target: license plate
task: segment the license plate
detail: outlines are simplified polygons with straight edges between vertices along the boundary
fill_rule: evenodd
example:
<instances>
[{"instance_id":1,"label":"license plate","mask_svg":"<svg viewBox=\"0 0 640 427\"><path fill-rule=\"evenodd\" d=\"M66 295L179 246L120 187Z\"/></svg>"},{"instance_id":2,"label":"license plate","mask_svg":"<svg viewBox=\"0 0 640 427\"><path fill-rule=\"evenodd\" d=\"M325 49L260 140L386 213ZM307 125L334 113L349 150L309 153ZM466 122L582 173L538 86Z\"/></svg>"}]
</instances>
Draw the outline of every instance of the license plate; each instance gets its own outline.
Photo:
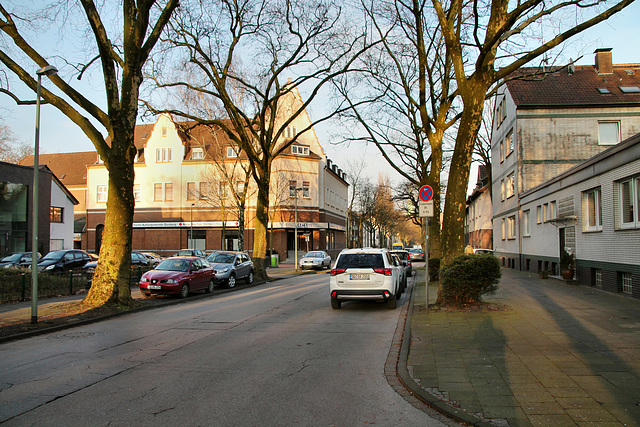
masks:
<instances>
[{"instance_id":1,"label":"license plate","mask_svg":"<svg viewBox=\"0 0 640 427\"><path fill-rule=\"evenodd\" d=\"M350 280L369 280L369 274L350 274Z\"/></svg>"},{"instance_id":2,"label":"license plate","mask_svg":"<svg viewBox=\"0 0 640 427\"><path fill-rule=\"evenodd\" d=\"M148 285L148 289L153 290L159 290L161 289L161 285Z\"/></svg>"}]
</instances>

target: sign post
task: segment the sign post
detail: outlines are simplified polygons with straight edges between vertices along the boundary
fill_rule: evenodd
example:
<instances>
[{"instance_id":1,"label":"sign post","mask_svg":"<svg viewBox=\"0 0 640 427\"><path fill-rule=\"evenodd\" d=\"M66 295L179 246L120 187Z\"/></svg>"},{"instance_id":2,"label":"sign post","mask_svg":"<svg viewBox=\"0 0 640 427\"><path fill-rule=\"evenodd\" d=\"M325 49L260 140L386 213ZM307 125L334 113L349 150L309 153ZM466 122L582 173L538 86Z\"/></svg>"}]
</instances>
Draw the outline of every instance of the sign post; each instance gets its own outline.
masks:
<instances>
[{"instance_id":1,"label":"sign post","mask_svg":"<svg viewBox=\"0 0 640 427\"><path fill-rule=\"evenodd\" d=\"M432 187L428 185L423 185L419 191L419 217L424 218L425 220L425 279L426 301L426 307L428 310L429 304L429 294L428 290L429 280L429 260L428 231L428 218L434 216L433 197L433 191Z\"/></svg>"}]
</instances>

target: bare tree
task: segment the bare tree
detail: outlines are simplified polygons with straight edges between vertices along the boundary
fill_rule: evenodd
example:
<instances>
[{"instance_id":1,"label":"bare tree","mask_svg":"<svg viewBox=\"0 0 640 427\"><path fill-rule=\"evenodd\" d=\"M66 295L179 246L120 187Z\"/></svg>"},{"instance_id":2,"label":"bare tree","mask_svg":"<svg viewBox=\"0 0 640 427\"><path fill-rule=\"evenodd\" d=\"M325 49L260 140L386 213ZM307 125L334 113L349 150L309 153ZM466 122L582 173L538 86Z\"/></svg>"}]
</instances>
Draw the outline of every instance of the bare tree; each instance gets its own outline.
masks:
<instances>
[{"instance_id":1,"label":"bare tree","mask_svg":"<svg viewBox=\"0 0 640 427\"><path fill-rule=\"evenodd\" d=\"M134 180L133 162L135 157L134 132L137 117L139 88L143 80L142 69L174 10L178 5L178 0L154 1L122 1L121 21L122 31L115 38L110 36L98 6L92 0L81 0L80 3L95 44L90 54L94 58L87 60L78 73L79 78L95 63L101 64L106 98L107 112L103 110L84 96L58 75L49 76L50 80L60 93L59 95L46 88L42 88L42 98L59 110L81 128L94 145L109 172L108 198L101 255L91 289L83 302L88 305L102 305L107 303L132 304L129 284L132 241L132 223L134 208L133 184ZM27 40L43 40L40 36L28 33L31 26L29 17L20 16L18 11L8 11L0 4L0 30L3 37L0 59L4 67L35 92L37 83L29 69L48 66L50 61L38 45ZM13 88L7 87L5 92L14 93ZM106 131L107 136L103 135L97 126ZM77 11L70 5L72 14Z\"/></svg>"},{"instance_id":2,"label":"bare tree","mask_svg":"<svg viewBox=\"0 0 640 427\"><path fill-rule=\"evenodd\" d=\"M362 130L364 134L356 134L353 138L375 144L384 158L405 180L406 186L401 195L410 202L417 197L417 190L426 183L434 189L434 218L430 222L431 254L439 258L440 248L441 174L443 170L444 135L455 123L459 115L455 112L454 103L457 96L452 65L436 20L430 15L426 0L394 0L374 1L362 0L361 4L381 43L358 63L361 71L356 78L344 79L336 87L352 108L345 116L359 124L358 130Z\"/></svg>"},{"instance_id":3,"label":"bare tree","mask_svg":"<svg viewBox=\"0 0 640 427\"><path fill-rule=\"evenodd\" d=\"M34 147L23 141L18 140L15 135L9 127L5 125L0 125L0 161L3 161L11 163L17 163L19 160L28 155L32 155L34 151Z\"/></svg>"},{"instance_id":4,"label":"bare tree","mask_svg":"<svg viewBox=\"0 0 640 427\"><path fill-rule=\"evenodd\" d=\"M464 107L458 128L455 147L451 163L449 184L447 188L442 237L443 262L447 263L464 250L464 222L466 193L473 151L482 122L485 100L492 95L496 88L496 84L508 78L519 68L540 57L578 33L599 23L631 4L633 0L612 1L608 2L579 0L553 1L534 0L519 2L490 1L432 0L455 72L458 91ZM547 41L536 44L541 27L554 34L545 34ZM583 18L583 14L593 14L591 18ZM602 10L607 4L614 4L607 9ZM553 25L544 25L552 21Z\"/></svg>"},{"instance_id":5,"label":"bare tree","mask_svg":"<svg viewBox=\"0 0 640 427\"><path fill-rule=\"evenodd\" d=\"M179 89L178 95L182 98L184 93L195 93L208 103L218 105L225 117L210 117L204 112L191 110L188 105L179 105L170 112L206 124L220 125L234 142L247 156L252 166L252 173L258 189L253 255L257 277L267 277L265 261L271 170L274 159L313 128L315 124L328 119L335 111L308 123L291 134L287 134L328 82L349 70L359 53L366 49L366 38L353 33L353 26L342 17L342 11L337 1L290 1L282 2L267 0L205 0L189 4L178 17L166 42L167 55L176 55L192 77L188 82L162 74L156 69L155 77L159 87ZM297 88L305 89L305 101L300 97Z\"/></svg>"}]
</instances>

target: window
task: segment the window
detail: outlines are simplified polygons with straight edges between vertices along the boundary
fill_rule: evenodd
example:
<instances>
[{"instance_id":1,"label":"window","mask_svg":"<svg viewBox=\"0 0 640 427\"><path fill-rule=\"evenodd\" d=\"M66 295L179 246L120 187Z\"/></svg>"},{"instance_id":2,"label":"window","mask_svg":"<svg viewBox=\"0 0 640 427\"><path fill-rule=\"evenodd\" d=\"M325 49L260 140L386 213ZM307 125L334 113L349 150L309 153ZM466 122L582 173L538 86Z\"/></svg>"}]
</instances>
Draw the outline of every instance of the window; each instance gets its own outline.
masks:
<instances>
[{"instance_id":1,"label":"window","mask_svg":"<svg viewBox=\"0 0 640 427\"><path fill-rule=\"evenodd\" d=\"M141 199L140 184L134 184L133 190L134 196L134 200L136 201L140 201Z\"/></svg>"},{"instance_id":2,"label":"window","mask_svg":"<svg viewBox=\"0 0 640 427\"><path fill-rule=\"evenodd\" d=\"M246 182L238 180L236 184L236 191L238 195L242 194L244 190L244 185L245 183Z\"/></svg>"},{"instance_id":3,"label":"window","mask_svg":"<svg viewBox=\"0 0 640 427\"><path fill-rule=\"evenodd\" d=\"M173 201L173 183L154 183L154 201Z\"/></svg>"},{"instance_id":4,"label":"window","mask_svg":"<svg viewBox=\"0 0 640 427\"><path fill-rule=\"evenodd\" d=\"M164 163L171 162L172 160L172 149L170 148L160 148L156 149L156 163Z\"/></svg>"},{"instance_id":5,"label":"window","mask_svg":"<svg viewBox=\"0 0 640 427\"><path fill-rule=\"evenodd\" d=\"M632 277L631 273L622 273L622 292L626 294L632 294Z\"/></svg>"},{"instance_id":6,"label":"window","mask_svg":"<svg viewBox=\"0 0 640 427\"><path fill-rule=\"evenodd\" d=\"M601 288L602 286L602 269L595 269L595 286Z\"/></svg>"},{"instance_id":7,"label":"window","mask_svg":"<svg viewBox=\"0 0 640 427\"><path fill-rule=\"evenodd\" d=\"M505 150L505 157L507 157L512 153L514 149L513 137L513 133L514 132L510 131L505 138L504 148Z\"/></svg>"},{"instance_id":8,"label":"window","mask_svg":"<svg viewBox=\"0 0 640 427\"><path fill-rule=\"evenodd\" d=\"M503 180L501 180L501 201L504 201L505 199L505 181Z\"/></svg>"},{"instance_id":9,"label":"window","mask_svg":"<svg viewBox=\"0 0 640 427\"><path fill-rule=\"evenodd\" d=\"M96 200L98 203L107 201L107 186L105 185L98 185L97 187L97 191Z\"/></svg>"},{"instance_id":10,"label":"window","mask_svg":"<svg viewBox=\"0 0 640 427\"><path fill-rule=\"evenodd\" d=\"M232 146L228 146L230 147L227 147L227 157L230 158L237 158L238 156L239 151L237 147Z\"/></svg>"},{"instance_id":11,"label":"window","mask_svg":"<svg viewBox=\"0 0 640 427\"><path fill-rule=\"evenodd\" d=\"M297 185L297 181L291 180L290 179L289 186L289 194L290 198L293 198L297 197L297 190L296 192Z\"/></svg>"},{"instance_id":12,"label":"window","mask_svg":"<svg viewBox=\"0 0 640 427\"><path fill-rule=\"evenodd\" d=\"M309 155L309 147L305 147L296 145L292 145L294 146L291 146L291 150L292 154L307 155Z\"/></svg>"},{"instance_id":13,"label":"window","mask_svg":"<svg viewBox=\"0 0 640 427\"><path fill-rule=\"evenodd\" d=\"M187 200L196 200L197 196L196 187L196 183L194 182L187 182Z\"/></svg>"},{"instance_id":14,"label":"window","mask_svg":"<svg viewBox=\"0 0 640 427\"><path fill-rule=\"evenodd\" d=\"M597 88L597 89L600 94L609 94L611 93L609 89L604 87L602 87Z\"/></svg>"},{"instance_id":15,"label":"window","mask_svg":"<svg viewBox=\"0 0 640 427\"><path fill-rule=\"evenodd\" d=\"M530 236L530 210L525 210L524 212L523 210L522 226L523 230L522 231L522 235L525 236Z\"/></svg>"},{"instance_id":16,"label":"window","mask_svg":"<svg viewBox=\"0 0 640 427\"><path fill-rule=\"evenodd\" d=\"M621 138L620 133L620 122L616 121L603 121L598 123L598 127L599 145L614 145L620 142Z\"/></svg>"},{"instance_id":17,"label":"window","mask_svg":"<svg viewBox=\"0 0 640 427\"><path fill-rule=\"evenodd\" d=\"M154 201L162 201L163 199L163 187L162 183L154 183Z\"/></svg>"},{"instance_id":18,"label":"window","mask_svg":"<svg viewBox=\"0 0 640 427\"><path fill-rule=\"evenodd\" d=\"M542 208L539 204L539 206L537 206L537 224L541 224L542 222Z\"/></svg>"},{"instance_id":19,"label":"window","mask_svg":"<svg viewBox=\"0 0 640 427\"><path fill-rule=\"evenodd\" d=\"M511 216L507 218L507 238L510 239L515 239L515 234L516 236L515 229L516 220L515 222L515 216Z\"/></svg>"},{"instance_id":20,"label":"window","mask_svg":"<svg viewBox=\"0 0 640 427\"><path fill-rule=\"evenodd\" d=\"M285 129L285 136L288 138L292 138L296 135L297 131L296 127L294 126L290 126Z\"/></svg>"},{"instance_id":21,"label":"window","mask_svg":"<svg viewBox=\"0 0 640 427\"><path fill-rule=\"evenodd\" d=\"M553 201L549 203L549 215L548 220L555 219L557 215L557 202L555 201Z\"/></svg>"},{"instance_id":22,"label":"window","mask_svg":"<svg viewBox=\"0 0 640 427\"><path fill-rule=\"evenodd\" d=\"M167 127L165 126L163 126L161 130L162 137L166 137L167 135Z\"/></svg>"},{"instance_id":23,"label":"window","mask_svg":"<svg viewBox=\"0 0 640 427\"><path fill-rule=\"evenodd\" d=\"M302 189L302 194L304 198L310 198L310 183L308 182L303 182Z\"/></svg>"},{"instance_id":24,"label":"window","mask_svg":"<svg viewBox=\"0 0 640 427\"><path fill-rule=\"evenodd\" d=\"M542 213L543 221L546 222L547 222L549 218L548 215L548 204L543 204L542 207Z\"/></svg>"},{"instance_id":25,"label":"window","mask_svg":"<svg viewBox=\"0 0 640 427\"><path fill-rule=\"evenodd\" d=\"M219 197L222 198L226 198L229 196L228 191L228 186L227 182L220 182L219 185Z\"/></svg>"},{"instance_id":26,"label":"window","mask_svg":"<svg viewBox=\"0 0 640 427\"><path fill-rule=\"evenodd\" d=\"M55 207L51 206L50 209L50 222L61 223L63 222L63 208L61 207Z\"/></svg>"},{"instance_id":27,"label":"window","mask_svg":"<svg viewBox=\"0 0 640 427\"><path fill-rule=\"evenodd\" d=\"M628 86L619 86L619 89L624 93L640 93L640 86L636 85L630 85Z\"/></svg>"},{"instance_id":28,"label":"window","mask_svg":"<svg viewBox=\"0 0 640 427\"><path fill-rule=\"evenodd\" d=\"M504 217L501 221L501 239L504 240L505 240L506 234L505 223L505 221Z\"/></svg>"},{"instance_id":29,"label":"window","mask_svg":"<svg viewBox=\"0 0 640 427\"><path fill-rule=\"evenodd\" d=\"M500 141L499 147L500 153L500 162L503 162L504 160L504 141Z\"/></svg>"},{"instance_id":30,"label":"window","mask_svg":"<svg viewBox=\"0 0 640 427\"><path fill-rule=\"evenodd\" d=\"M640 176L637 176L617 183L619 198L619 216L621 227L640 227L640 214L638 211L638 206L640 206Z\"/></svg>"},{"instance_id":31,"label":"window","mask_svg":"<svg viewBox=\"0 0 640 427\"><path fill-rule=\"evenodd\" d=\"M505 192L506 198L511 198L514 194L514 173L510 173L507 177L505 185Z\"/></svg>"},{"instance_id":32,"label":"window","mask_svg":"<svg viewBox=\"0 0 640 427\"><path fill-rule=\"evenodd\" d=\"M597 231L602 230L602 208L601 189L599 188L594 189L582 193L582 205L583 227L583 231Z\"/></svg>"},{"instance_id":33,"label":"window","mask_svg":"<svg viewBox=\"0 0 640 427\"><path fill-rule=\"evenodd\" d=\"M194 160L203 159L204 157L204 152L202 148L194 148L192 151L192 159Z\"/></svg>"},{"instance_id":34,"label":"window","mask_svg":"<svg viewBox=\"0 0 640 427\"><path fill-rule=\"evenodd\" d=\"M208 195L209 191L208 192L209 184L208 182L200 182L199 185L199 198L202 199L208 199Z\"/></svg>"}]
</instances>

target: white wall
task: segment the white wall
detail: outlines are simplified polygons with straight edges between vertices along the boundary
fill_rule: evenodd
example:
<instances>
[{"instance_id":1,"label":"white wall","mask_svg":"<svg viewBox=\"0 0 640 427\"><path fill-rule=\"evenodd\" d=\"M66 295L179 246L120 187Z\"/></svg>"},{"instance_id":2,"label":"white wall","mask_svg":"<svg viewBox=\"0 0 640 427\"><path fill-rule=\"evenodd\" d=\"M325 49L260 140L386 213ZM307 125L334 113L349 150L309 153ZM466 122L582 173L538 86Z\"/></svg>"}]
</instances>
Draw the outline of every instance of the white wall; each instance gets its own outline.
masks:
<instances>
[{"instance_id":1,"label":"white wall","mask_svg":"<svg viewBox=\"0 0 640 427\"><path fill-rule=\"evenodd\" d=\"M63 241L61 249L73 249L74 242L73 238L74 226L74 205L67 195L58 185L53 178L51 181L51 201L50 205L54 207L63 207L63 222L61 223L50 222L50 240L61 240Z\"/></svg>"}]
</instances>

